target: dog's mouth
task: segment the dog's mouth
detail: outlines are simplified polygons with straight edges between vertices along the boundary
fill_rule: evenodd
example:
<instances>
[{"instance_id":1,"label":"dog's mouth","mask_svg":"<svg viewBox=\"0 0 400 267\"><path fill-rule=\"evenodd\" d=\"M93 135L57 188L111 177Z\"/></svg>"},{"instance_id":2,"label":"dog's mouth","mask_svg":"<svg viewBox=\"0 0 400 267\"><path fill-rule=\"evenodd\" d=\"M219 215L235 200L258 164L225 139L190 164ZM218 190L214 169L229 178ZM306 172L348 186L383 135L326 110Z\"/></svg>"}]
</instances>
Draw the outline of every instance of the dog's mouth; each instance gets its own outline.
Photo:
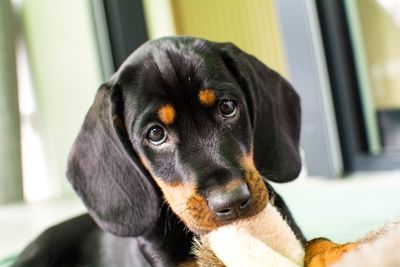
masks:
<instances>
[{"instance_id":1,"label":"dog's mouth","mask_svg":"<svg viewBox=\"0 0 400 267\"><path fill-rule=\"evenodd\" d=\"M217 204L210 203L210 196L206 197L198 193L196 185L179 183L175 184L168 184L163 179L155 178L156 182L159 186L167 203L175 213L190 230L196 234L205 234L219 227L236 221L254 216L263 211L268 203L269 195L263 178L255 167L251 151L249 154L245 155L241 158L240 163L244 172L244 177L240 179L235 179L224 186L230 195L239 192L238 195L246 197L239 197L234 200L235 204L226 206L220 204L221 197L216 193Z\"/></svg>"},{"instance_id":2,"label":"dog's mouth","mask_svg":"<svg viewBox=\"0 0 400 267\"><path fill-rule=\"evenodd\" d=\"M250 197L245 203L238 203L238 209L246 205L246 210L237 214L224 216L223 214L216 214L215 210L212 210L206 198L197 193L195 186L181 184L175 185L166 185L161 179L156 179L156 180L163 192L166 201L174 212L185 224L190 230L196 234L205 234L221 226L226 225L235 221L247 218L258 214L266 207L269 198L267 189L263 181L263 179L257 171L246 171L245 178ZM229 213L229 211L220 210L220 212L224 212Z\"/></svg>"},{"instance_id":3,"label":"dog's mouth","mask_svg":"<svg viewBox=\"0 0 400 267\"><path fill-rule=\"evenodd\" d=\"M187 209L186 214L182 214L181 218L185 222L189 229L198 234L204 234L213 230L221 226L229 224L235 221L254 216L261 212L266 206L268 202L268 192L262 178L257 172L254 171L246 173L246 183L250 193L250 198L242 203L238 204L238 212L234 214L229 214L233 211L229 209L219 211L219 213L226 213L227 215L216 214L216 212L212 210L204 198L197 196L193 196L189 198L186 204ZM242 207L246 207L243 213L239 211Z\"/></svg>"}]
</instances>

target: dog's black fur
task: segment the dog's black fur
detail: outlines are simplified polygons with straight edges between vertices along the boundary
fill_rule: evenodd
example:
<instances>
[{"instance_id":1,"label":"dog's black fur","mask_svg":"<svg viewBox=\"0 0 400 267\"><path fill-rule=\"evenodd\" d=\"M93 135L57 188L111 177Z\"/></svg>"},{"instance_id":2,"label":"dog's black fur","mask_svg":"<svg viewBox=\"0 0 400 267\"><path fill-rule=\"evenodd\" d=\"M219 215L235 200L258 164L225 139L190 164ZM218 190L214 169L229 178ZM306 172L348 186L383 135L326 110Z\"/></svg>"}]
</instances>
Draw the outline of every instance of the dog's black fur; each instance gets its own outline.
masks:
<instances>
[{"instance_id":1,"label":"dog's black fur","mask_svg":"<svg viewBox=\"0 0 400 267\"><path fill-rule=\"evenodd\" d=\"M216 43L189 37L171 37L148 42L133 53L107 83L100 87L70 154L67 177L85 204L90 214L81 216L49 229L25 249L13 266L59 266L177 266L193 259L190 253L192 238L203 229L201 221L195 220L192 225L185 225L182 214L175 214L168 201L163 204L163 190L156 182L155 177L172 186L191 184L196 188L196 193L206 199L211 191L223 187L226 182L238 177L244 182L244 171L237 160L245 154L252 154L256 168L263 178L269 194L300 240L305 241L283 200L266 181L289 182L298 176L301 166L299 150L300 110L299 98L293 89L281 76L264 65L254 57L227 43ZM159 147L150 144L146 138L149 127L156 124L163 127L169 135L167 141ZM176 113L175 119L171 125L162 125L157 116L157 108L166 103L172 103ZM222 118L217 106L221 99L232 99L238 108L234 118ZM206 108L197 102L198 90L211 87L216 93L216 103Z\"/></svg>"}]
</instances>

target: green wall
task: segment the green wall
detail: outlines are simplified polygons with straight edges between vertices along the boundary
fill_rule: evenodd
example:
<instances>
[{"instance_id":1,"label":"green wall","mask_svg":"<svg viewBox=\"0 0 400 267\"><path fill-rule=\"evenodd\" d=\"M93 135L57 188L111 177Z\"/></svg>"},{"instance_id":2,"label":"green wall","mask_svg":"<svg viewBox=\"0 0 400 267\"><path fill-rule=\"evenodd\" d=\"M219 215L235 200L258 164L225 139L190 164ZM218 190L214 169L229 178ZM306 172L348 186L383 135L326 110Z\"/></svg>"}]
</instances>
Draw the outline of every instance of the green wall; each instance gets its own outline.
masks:
<instances>
[{"instance_id":1,"label":"green wall","mask_svg":"<svg viewBox=\"0 0 400 267\"><path fill-rule=\"evenodd\" d=\"M14 19L10 1L6 0L1 0L0 3L0 203L9 202L22 199L22 180L21 159L20 136L17 83L15 54L14 46L15 42L14 25Z\"/></svg>"},{"instance_id":2,"label":"green wall","mask_svg":"<svg viewBox=\"0 0 400 267\"><path fill-rule=\"evenodd\" d=\"M95 29L92 17L89 0L24 0L22 8L25 34L29 53L36 99L38 104L38 113L42 126L39 130L45 147L46 161L51 180L56 181L54 191L65 193L70 191L70 187L66 181L65 174L67 157L72 143L77 134L84 117L94 97L96 91L102 80L101 69L98 48L96 42Z\"/></svg>"},{"instance_id":3,"label":"green wall","mask_svg":"<svg viewBox=\"0 0 400 267\"><path fill-rule=\"evenodd\" d=\"M276 70L287 77L287 72L286 61L276 13L275 5L273 0L203 0L199 1L195 0L171 0L172 10L177 34L198 36L215 41L232 42L245 51L255 56L270 67Z\"/></svg>"}]
</instances>

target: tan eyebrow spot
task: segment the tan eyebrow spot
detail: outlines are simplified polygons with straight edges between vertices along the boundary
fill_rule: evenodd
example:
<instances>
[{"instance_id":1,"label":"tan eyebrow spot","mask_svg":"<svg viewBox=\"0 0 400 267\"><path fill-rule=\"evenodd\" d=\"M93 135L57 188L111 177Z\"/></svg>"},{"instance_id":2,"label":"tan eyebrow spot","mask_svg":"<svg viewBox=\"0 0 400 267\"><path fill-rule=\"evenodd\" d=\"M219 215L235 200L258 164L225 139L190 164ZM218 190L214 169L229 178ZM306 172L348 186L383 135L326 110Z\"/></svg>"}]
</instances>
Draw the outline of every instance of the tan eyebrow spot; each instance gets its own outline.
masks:
<instances>
[{"instance_id":1,"label":"tan eyebrow spot","mask_svg":"<svg viewBox=\"0 0 400 267\"><path fill-rule=\"evenodd\" d=\"M200 103L206 106L211 106L215 103L216 97L214 90L210 89L203 89L199 91L198 96Z\"/></svg>"},{"instance_id":2,"label":"tan eyebrow spot","mask_svg":"<svg viewBox=\"0 0 400 267\"><path fill-rule=\"evenodd\" d=\"M173 123L176 116L176 112L174 108L171 104L167 104L163 106L158 110L158 114L159 118L164 124L169 125Z\"/></svg>"}]
</instances>

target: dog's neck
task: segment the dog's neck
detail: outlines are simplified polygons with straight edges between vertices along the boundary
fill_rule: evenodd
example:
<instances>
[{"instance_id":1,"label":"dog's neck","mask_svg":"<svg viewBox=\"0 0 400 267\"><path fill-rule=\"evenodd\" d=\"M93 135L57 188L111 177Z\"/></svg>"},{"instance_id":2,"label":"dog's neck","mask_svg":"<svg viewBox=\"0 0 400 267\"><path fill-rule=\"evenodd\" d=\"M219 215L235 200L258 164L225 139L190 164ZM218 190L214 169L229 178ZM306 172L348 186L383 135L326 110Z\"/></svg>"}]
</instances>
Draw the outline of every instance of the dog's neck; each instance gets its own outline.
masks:
<instances>
[{"instance_id":1,"label":"dog's neck","mask_svg":"<svg viewBox=\"0 0 400 267\"><path fill-rule=\"evenodd\" d=\"M158 222L152 230L138 238L140 248L143 254L152 266L176 266L180 263L190 260L191 256L190 251L191 253L192 242L194 234L183 224L167 205L162 206Z\"/></svg>"}]
</instances>

